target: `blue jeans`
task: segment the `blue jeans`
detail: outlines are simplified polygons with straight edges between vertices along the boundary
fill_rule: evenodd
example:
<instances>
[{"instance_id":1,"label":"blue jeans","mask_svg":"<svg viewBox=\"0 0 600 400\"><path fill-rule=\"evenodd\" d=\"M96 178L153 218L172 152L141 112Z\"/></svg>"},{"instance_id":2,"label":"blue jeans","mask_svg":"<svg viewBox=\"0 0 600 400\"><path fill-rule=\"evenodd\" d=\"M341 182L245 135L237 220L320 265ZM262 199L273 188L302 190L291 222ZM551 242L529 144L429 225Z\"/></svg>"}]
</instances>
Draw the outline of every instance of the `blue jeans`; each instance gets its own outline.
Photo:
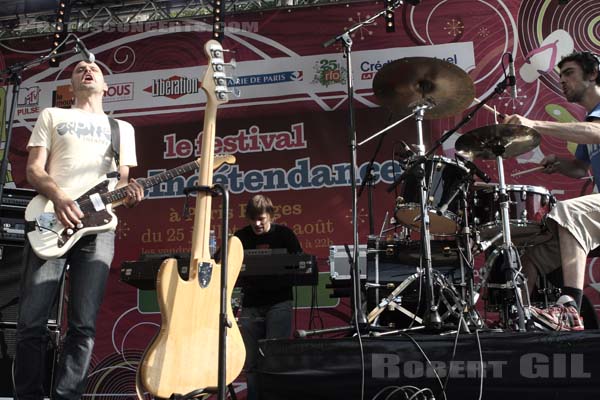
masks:
<instances>
[{"instance_id":1,"label":"blue jeans","mask_svg":"<svg viewBox=\"0 0 600 400\"><path fill-rule=\"evenodd\" d=\"M293 309L292 306L292 300L287 300L273 305L254 307L242 307L242 311L240 317L240 328L246 351L245 367L247 382L247 400L254 400L258 399L258 385L256 371L258 361L259 351L258 340L263 339L289 338L291 334Z\"/></svg>"},{"instance_id":2,"label":"blue jeans","mask_svg":"<svg viewBox=\"0 0 600 400\"><path fill-rule=\"evenodd\" d=\"M82 237L67 253L64 258L46 261L36 257L27 241L24 251L24 271L21 279L14 372L16 397L20 400L41 400L44 396L43 383L46 369L45 364L48 335L47 324L54 301L59 295L60 286L66 265L69 265L68 276L68 327L59 357L59 362L54 382L53 399L79 399L85 389L85 383L93 349L96 330L96 317L101 304L114 252L114 232L106 232Z\"/></svg>"}]
</instances>

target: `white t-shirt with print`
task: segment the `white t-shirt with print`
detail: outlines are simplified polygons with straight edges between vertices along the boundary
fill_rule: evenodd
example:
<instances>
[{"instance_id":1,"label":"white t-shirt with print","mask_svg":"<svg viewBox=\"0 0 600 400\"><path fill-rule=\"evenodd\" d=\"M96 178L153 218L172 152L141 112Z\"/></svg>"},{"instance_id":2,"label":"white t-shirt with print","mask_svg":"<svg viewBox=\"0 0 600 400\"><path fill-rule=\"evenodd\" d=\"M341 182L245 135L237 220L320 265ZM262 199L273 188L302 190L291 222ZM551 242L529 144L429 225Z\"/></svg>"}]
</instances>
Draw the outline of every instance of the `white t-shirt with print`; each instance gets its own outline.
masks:
<instances>
[{"instance_id":1,"label":"white t-shirt with print","mask_svg":"<svg viewBox=\"0 0 600 400\"><path fill-rule=\"evenodd\" d=\"M116 165L113 158L110 124L107 115L90 113L79 109L46 108L41 113L32 132L27 148L40 146L48 148L49 156L46 166L47 173L54 179L58 186L65 190L83 188L90 188L103 179L110 171L116 171ZM117 119L120 131L120 165L129 166L137 166L134 127L127 122ZM117 183L115 179L111 187Z\"/></svg>"}]
</instances>

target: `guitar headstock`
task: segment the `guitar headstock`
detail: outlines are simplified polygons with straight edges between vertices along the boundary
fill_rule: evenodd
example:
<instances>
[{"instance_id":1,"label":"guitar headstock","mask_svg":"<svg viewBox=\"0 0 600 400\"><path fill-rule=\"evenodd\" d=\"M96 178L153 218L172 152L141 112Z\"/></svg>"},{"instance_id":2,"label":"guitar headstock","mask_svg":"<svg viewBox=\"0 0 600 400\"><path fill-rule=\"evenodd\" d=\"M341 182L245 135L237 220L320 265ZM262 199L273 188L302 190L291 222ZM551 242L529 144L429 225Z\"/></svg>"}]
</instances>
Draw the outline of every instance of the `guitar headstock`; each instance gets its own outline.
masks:
<instances>
[{"instance_id":1,"label":"guitar headstock","mask_svg":"<svg viewBox=\"0 0 600 400\"><path fill-rule=\"evenodd\" d=\"M222 104L228 102L228 93L231 92L227 86L229 77L228 79L225 72L226 66L231 66L235 67L234 63L226 63L224 60L224 53L226 52L218 41L214 40L209 40L204 47L205 52L208 61L207 68L202 81L202 88L206 93L208 100L211 100L218 104Z\"/></svg>"}]
</instances>

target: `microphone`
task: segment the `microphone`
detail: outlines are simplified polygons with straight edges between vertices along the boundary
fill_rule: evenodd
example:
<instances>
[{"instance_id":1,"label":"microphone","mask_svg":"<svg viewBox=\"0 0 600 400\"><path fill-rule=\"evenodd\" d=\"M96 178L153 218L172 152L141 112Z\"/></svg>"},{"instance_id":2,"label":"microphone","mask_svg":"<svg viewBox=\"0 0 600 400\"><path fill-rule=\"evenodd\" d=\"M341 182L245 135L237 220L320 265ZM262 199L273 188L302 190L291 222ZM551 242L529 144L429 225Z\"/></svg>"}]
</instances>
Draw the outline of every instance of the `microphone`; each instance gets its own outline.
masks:
<instances>
[{"instance_id":1,"label":"microphone","mask_svg":"<svg viewBox=\"0 0 600 400\"><path fill-rule=\"evenodd\" d=\"M492 238L486 241L482 241L476 245L480 253L485 251L501 238L503 237L503 232L501 232L497 234Z\"/></svg>"},{"instance_id":2,"label":"microphone","mask_svg":"<svg viewBox=\"0 0 600 400\"><path fill-rule=\"evenodd\" d=\"M463 184L461 183L455 188L451 195L445 203L436 211L437 215L442 216L447 210L450 204L460 192L463 188Z\"/></svg>"},{"instance_id":3,"label":"microphone","mask_svg":"<svg viewBox=\"0 0 600 400\"><path fill-rule=\"evenodd\" d=\"M75 44L76 50L82 54L83 56L84 61L88 63L94 63L95 61L95 55L89 51L81 40L76 36L75 37Z\"/></svg>"},{"instance_id":4,"label":"microphone","mask_svg":"<svg viewBox=\"0 0 600 400\"><path fill-rule=\"evenodd\" d=\"M303 338L315 335L333 333L345 332L354 330L355 326L344 326L338 327L319 329L311 330L298 330L294 332L294 337L299 338Z\"/></svg>"},{"instance_id":5,"label":"microphone","mask_svg":"<svg viewBox=\"0 0 600 400\"><path fill-rule=\"evenodd\" d=\"M508 73L507 82L508 86L510 86L510 95L512 99L516 99L517 98L517 94L516 77L513 57L512 54L508 53L509 64L508 69L509 69Z\"/></svg>"},{"instance_id":6,"label":"microphone","mask_svg":"<svg viewBox=\"0 0 600 400\"><path fill-rule=\"evenodd\" d=\"M459 154L457 152L455 155L460 161L464 163L467 168L477 175L480 179L486 183L489 183L492 179L475 164L469 160L468 160Z\"/></svg>"},{"instance_id":7,"label":"microphone","mask_svg":"<svg viewBox=\"0 0 600 400\"><path fill-rule=\"evenodd\" d=\"M407 143L402 140L400 140L401 147L401 151L395 152L395 155L403 159L409 158L415 155L415 153L410 147Z\"/></svg>"}]
</instances>

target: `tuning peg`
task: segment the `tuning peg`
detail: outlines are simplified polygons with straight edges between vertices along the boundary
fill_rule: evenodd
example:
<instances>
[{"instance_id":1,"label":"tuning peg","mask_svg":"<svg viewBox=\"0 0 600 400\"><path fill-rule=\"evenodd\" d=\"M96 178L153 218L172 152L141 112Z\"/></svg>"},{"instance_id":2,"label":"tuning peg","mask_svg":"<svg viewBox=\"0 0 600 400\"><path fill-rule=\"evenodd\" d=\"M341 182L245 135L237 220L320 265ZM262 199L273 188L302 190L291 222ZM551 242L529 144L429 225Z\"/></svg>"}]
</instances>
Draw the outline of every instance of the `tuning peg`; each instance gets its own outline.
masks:
<instances>
[{"instance_id":1,"label":"tuning peg","mask_svg":"<svg viewBox=\"0 0 600 400\"><path fill-rule=\"evenodd\" d=\"M237 63L235 59L236 58L231 58L231 60L227 63L223 63L223 65L231 67L232 69L236 69L237 67Z\"/></svg>"},{"instance_id":2,"label":"tuning peg","mask_svg":"<svg viewBox=\"0 0 600 400\"><path fill-rule=\"evenodd\" d=\"M233 94L233 96L237 98L241 97L241 92L239 88L238 87L234 87L230 89L232 90L228 90L227 92Z\"/></svg>"}]
</instances>

